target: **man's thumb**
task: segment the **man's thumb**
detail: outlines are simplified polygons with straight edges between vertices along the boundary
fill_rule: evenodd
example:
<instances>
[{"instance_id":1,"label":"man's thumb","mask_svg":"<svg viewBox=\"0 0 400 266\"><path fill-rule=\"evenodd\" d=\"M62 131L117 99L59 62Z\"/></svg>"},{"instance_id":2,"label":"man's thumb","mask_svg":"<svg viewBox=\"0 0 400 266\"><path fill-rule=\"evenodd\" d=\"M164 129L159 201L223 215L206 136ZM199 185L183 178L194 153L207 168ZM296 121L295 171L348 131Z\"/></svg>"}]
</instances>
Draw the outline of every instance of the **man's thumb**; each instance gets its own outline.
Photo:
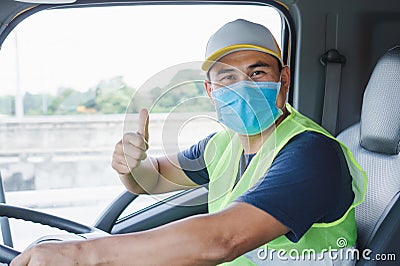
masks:
<instances>
[{"instance_id":1,"label":"man's thumb","mask_svg":"<svg viewBox=\"0 0 400 266\"><path fill-rule=\"evenodd\" d=\"M137 132L144 137L147 142L149 138L148 128L149 120L149 114L147 109L145 108L144 108L140 110L139 116L139 120L138 125L139 127Z\"/></svg>"}]
</instances>

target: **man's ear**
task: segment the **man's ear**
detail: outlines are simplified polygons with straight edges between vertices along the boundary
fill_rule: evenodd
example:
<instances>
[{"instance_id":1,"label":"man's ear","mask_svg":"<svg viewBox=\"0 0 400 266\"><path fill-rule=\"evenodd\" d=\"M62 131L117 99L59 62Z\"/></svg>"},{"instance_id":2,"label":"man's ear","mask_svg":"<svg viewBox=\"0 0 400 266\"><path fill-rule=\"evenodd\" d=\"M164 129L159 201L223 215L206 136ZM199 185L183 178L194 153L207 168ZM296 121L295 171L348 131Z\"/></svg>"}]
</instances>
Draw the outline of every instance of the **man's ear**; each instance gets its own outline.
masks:
<instances>
[{"instance_id":1,"label":"man's ear","mask_svg":"<svg viewBox=\"0 0 400 266\"><path fill-rule=\"evenodd\" d=\"M281 71L281 85L276 102L276 106L281 109L283 108L287 100L288 93L290 84L290 70L288 66L284 66Z\"/></svg>"},{"instance_id":2,"label":"man's ear","mask_svg":"<svg viewBox=\"0 0 400 266\"><path fill-rule=\"evenodd\" d=\"M215 103L211 94L212 89L211 86L211 82L207 80L205 80L204 85L207 93L213 105L215 105Z\"/></svg>"},{"instance_id":3,"label":"man's ear","mask_svg":"<svg viewBox=\"0 0 400 266\"><path fill-rule=\"evenodd\" d=\"M282 84L285 91L284 92L287 96L290 85L290 74L291 76L290 70L288 66L284 66L281 71L281 84Z\"/></svg>"},{"instance_id":4,"label":"man's ear","mask_svg":"<svg viewBox=\"0 0 400 266\"><path fill-rule=\"evenodd\" d=\"M205 88L208 95L211 100L213 101L213 99L211 95L212 88L211 87L211 82L207 80L205 80L204 83Z\"/></svg>"}]
</instances>

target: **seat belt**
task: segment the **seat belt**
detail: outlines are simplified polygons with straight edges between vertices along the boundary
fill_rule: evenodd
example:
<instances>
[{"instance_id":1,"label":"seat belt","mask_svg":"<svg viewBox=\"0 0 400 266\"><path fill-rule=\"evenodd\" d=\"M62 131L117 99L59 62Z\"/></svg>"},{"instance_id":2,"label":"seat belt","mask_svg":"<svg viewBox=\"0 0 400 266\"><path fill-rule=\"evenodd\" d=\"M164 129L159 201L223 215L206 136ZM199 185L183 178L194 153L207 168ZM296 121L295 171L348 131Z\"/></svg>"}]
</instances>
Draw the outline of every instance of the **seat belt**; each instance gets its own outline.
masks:
<instances>
[{"instance_id":1,"label":"seat belt","mask_svg":"<svg viewBox=\"0 0 400 266\"><path fill-rule=\"evenodd\" d=\"M342 67L346 62L345 56L341 55L337 49L337 30L338 18L337 14L328 14L326 26L326 50L327 52L320 57L320 61L325 68L325 85L324 100L322 118L322 126L333 135L336 136L337 132L337 123L339 99Z\"/></svg>"}]
</instances>

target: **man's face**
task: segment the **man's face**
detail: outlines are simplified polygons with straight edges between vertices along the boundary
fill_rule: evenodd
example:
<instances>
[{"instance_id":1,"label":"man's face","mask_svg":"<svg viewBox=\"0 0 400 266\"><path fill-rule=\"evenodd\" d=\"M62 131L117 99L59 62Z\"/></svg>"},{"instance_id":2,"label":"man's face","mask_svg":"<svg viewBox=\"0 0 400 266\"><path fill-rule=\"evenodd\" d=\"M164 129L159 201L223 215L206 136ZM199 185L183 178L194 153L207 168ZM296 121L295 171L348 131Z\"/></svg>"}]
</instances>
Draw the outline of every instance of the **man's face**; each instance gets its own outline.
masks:
<instances>
[{"instance_id":1,"label":"man's face","mask_svg":"<svg viewBox=\"0 0 400 266\"><path fill-rule=\"evenodd\" d=\"M234 52L225 56L215 63L209 71L209 76L210 80L204 84L209 95L211 98L211 91L216 90L221 87L228 86L243 80L250 80L256 82L264 82L269 81L276 82L281 81L281 87L276 104L278 108L282 108L285 102L290 80L290 70L285 66L280 73L277 59L270 55L259 51L245 50L240 51Z\"/></svg>"}]
</instances>

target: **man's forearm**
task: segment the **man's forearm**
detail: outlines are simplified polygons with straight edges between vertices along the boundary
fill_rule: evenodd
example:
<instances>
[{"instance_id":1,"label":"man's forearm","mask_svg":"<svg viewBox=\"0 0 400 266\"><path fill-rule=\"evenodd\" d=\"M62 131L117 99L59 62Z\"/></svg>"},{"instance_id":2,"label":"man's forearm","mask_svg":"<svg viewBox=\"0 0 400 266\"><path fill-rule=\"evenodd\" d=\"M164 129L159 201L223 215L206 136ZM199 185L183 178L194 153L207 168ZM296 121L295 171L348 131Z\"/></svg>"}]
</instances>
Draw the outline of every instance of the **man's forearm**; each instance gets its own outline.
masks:
<instances>
[{"instance_id":1,"label":"man's forearm","mask_svg":"<svg viewBox=\"0 0 400 266\"><path fill-rule=\"evenodd\" d=\"M159 176L159 169L157 159L152 157L148 157L142 161L139 167L133 169L130 174L119 174L121 181L128 190L133 193L138 194L147 194L151 193L156 186L158 182Z\"/></svg>"},{"instance_id":2,"label":"man's forearm","mask_svg":"<svg viewBox=\"0 0 400 266\"><path fill-rule=\"evenodd\" d=\"M33 265L124 265L129 266L142 265L214 265L231 260L280 236L289 232L288 228L266 212L246 203L235 202L221 212L194 216L153 229L141 232L122 235L117 235L82 241L52 243L52 242L40 244L29 249L12 261L12 266Z\"/></svg>"},{"instance_id":3,"label":"man's forearm","mask_svg":"<svg viewBox=\"0 0 400 266\"><path fill-rule=\"evenodd\" d=\"M82 253L87 255L88 264L93 265L200 265L215 265L224 261L229 247L226 240L221 236L221 232L217 232L218 228L213 227L206 221L207 217L203 216L196 216L151 230L131 234L114 236L82 242L80 249Z\"/></svg>"}]
</instances>

